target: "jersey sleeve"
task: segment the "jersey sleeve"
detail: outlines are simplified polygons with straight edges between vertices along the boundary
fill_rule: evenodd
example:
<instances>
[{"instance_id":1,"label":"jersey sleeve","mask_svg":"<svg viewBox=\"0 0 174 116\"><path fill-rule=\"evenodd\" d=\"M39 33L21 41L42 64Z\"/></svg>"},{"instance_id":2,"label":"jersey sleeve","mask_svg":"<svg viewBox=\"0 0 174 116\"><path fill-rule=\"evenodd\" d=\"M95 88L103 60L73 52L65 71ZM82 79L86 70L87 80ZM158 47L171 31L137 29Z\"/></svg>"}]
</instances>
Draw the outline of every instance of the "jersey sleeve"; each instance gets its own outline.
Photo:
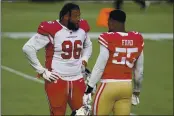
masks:
<instances>
[{"instance_id":1,"label":"jersey sleeve","mask_svg":"<svg viewBox=\"0 0 174 116\"><path fill-rule=\"evenodd\" d=\"M108 48L108 44L107 35L105 33L101 33L103 34L100 34L98 38L98 42L105 47Z\"/></svg>"},{"instance_id":2,"label":"jersey sleeve","mask_svg":"<svg viewBox=\"0 0 174 116\"><path fill-rule=\"evenodd\" d=\"M133 69L134 79L133 77L134 86L134 90L132 91L136 92L140 92L140 91L142 84L143 77L144 67L144 60L143 49L138 59L137 60L135 65Z\"/></svg>"},{"instance_id":3,"label":"jersey sleeve","mask_svg":"<svg viewBox=\"0 0 174 116\"><path fill-rule=\"evenodd\" d=\"M144 47L144 40L142 34L138 33L137 38L138 36L137 40L138 38L138 44L140 51L139 52L141 53Z\"/></svg>"},{"instance_id":4,"label":"jersey sleeve","mask_svg":"<svg viewBox=\"0 0 174 116\"><path fill-rule=\"evenodd\" d=\"M89 32L90 31L90 27L87 21L88 20L81 19L79 23L80 28L84 30L85 32Z\"/></svg>"},{"instance_id":5,"label":"jersey sleeve","mask_svg":"<svg viewBox=\"0 0 174 116\"><path fill-rule=\"evenodd\" d=\"M136 47L138 47L138 49L139 55L141 53L144 48L144 39L141 33L140 33L136 31L132 31L131 36L131 37L135 39L136 43Z\"/></svg>"},{"instance_id":6,"label":"jersey sleeve","mask_svg":"<svg viewBox=\"0 0 174 116\"><path fill-rule=\"evenodd\" d=\"M144 40L142 35L140 33L140 44L143 49L144 47Z\"/></svg>"},{"instance_id":7,"label":"jersey sleeve","mask_svg":"<svg viewBox=\"0 0 174 116\"><path fill-rule=\"evenodd\" d=\"M134 37L134 39L135 37L138 42L138 46L141 46L143 49L144 45L144 40L142 34L136 31L132 31Z\"/></svg>"},{"instance_id":8,"label":"jersey sleeve","mask_svg":"<svg viewBox=\"0 0 174 116\"><path fill-rule=\"evenodd\" d=\"M84 42L83 46L82 59L82 60L86 60L84 61L88 62L88 59L91 57L92 53L92 43L88 34L86 32L86 36L87 36Z\"/></svg>"},{"instance_id":9,"label":"jersey sleeve","mask_svg":"<svg viewBox=\"0 0 174 116\"><path fill-rule=\"evenodd\" d=\"M43 21L45 22L41 22L38 28L37 33L44 35L51 35L53 38L54 36L57 31L61 29L61 26L55 21Z\"/></svg>"},{"instance_id":10,"label":"jersey sleeve","mask_svg":"<svg viewBox=\"0 0 174 116\"><path fill-rule=\"evenodd\" d=\"M92 87L94 87L101 78L103 74L105 68L109 58L109 53L108 48L107 50L104 46L100 45L100 52L96 61L96 64L95 64L91 74L91 77L89 79L88 85Z\"/></svg>"}]
</instances>

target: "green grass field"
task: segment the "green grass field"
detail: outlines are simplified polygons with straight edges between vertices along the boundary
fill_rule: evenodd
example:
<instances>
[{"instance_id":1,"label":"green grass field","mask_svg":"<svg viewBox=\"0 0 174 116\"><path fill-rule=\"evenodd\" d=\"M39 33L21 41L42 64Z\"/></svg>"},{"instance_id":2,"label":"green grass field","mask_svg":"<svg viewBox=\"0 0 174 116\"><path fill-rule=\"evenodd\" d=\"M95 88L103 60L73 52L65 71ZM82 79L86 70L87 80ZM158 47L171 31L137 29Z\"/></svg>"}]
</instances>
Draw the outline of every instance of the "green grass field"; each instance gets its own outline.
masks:
<instances>
[{"instance_id":1,"label":"green grass field","mask_svg":"<svg viewBox=\"0 0 174 116\"><path fill-rule=\"evenodd\" d=\"M40 22L46 20L54 20L58 18L59 12L59 11L62 7L63 3L56 3L52 4L50 3L40 4L28 3L25 2L21 3L2 3L2 31L7 32L17 32L36 31L37 28ZM140 9L138 5L134 3L124 4L124 9L127 13L127 29L130 30L136 30L142 32L151 32L149 33L156 32L173 32L173 9L172 5L167 4L155 5L150 6L145 13L140 11L139 9ZM103 28L96 27L96 20L101 8L110 7L114 6L110 3L79 3L79 4L81 8L81 17L88 20L91 27L91 31L97 32L106 31L106 30L107 29ZM151 28L148 27L150 26Z\"/></svg>"},{"instance_id":2,"label":"green grass field","mask_svg":"<svg viewBox=\"0 0 174 116\"><path fill-rule=\"evenodd\" d=\"M140 105L136 107L132 107L132 113L140 115L173 115L173 40L163 40L157 41L149 40L145 40L145 48L144 52L145 56L145 63L144 78L142 92L140 98ZM2 69L1 72L2 81L1 84L1 94L2 98L1 111L2 115L49 115L49 109L47 101L44 90L43 84L28 80L22 77L8 71ZM48 4L20 3L2 3L2 32L32 32L36 31L38 25L41 21L46 20L54 20L58 15L59 10L62 6L63 3ZM128 18L127 25L128 30L137 30L141 32L156 33L162 32L165 33L169 33L173 32L173 23L172 6L166 4L154 5L150 6L146 13L139 11L139 6L133 3L129 4L125 4L124 7L128 14ZM3 37L2 40L1 54L1 58L2 65L12 68L16 70L35 77L35 73L27 61L22 51L22 47L28 39L23 39L15 40L7 37ZM95 21L97 16L100 9L106 7L112 7L112 4L105 4L79 3L82 10L82 15L85 19L89 20L91 27L91 31L96 32L106 31L106 28L100 28L95 26ZM91 70L95 63L99 50L99 46L96 40L92 40L93 44L93 54L89 62L89 67ZM45 59L44 58L44 50L42 50L38 53L38 57L43 64ZM67 108L67 115L71 113L71 109Z\"/></svg>"}]
</instances>

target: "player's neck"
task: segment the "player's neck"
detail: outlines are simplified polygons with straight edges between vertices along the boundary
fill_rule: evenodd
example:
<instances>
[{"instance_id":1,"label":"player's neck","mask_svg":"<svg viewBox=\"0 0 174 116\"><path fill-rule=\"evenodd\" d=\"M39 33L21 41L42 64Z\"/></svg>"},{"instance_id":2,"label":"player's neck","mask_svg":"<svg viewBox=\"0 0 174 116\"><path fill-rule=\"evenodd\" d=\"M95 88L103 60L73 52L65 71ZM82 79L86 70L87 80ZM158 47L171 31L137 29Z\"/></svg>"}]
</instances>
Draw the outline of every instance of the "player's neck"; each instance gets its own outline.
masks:
<instances>
[{"instance_id":1,"label":"player's neck","mask_svg":"<svg viewBox=\"0 0 174 116\"><path fill-rule=\"evenodd\" d=\"M112 31L116 32L126 32L125 28L117 28Z\"/></svg>"},{"instance_id":2,"label":"player's neck","mask_svg":"<svg viewBox=\"0 0 174 116\"><path fill-rule=\"evenodd\" d=\"M126 32L125 27L125 25L121 23L118 23L114 26L116 27L112 30L115 32Z\"/></svg>"}]
</instances>

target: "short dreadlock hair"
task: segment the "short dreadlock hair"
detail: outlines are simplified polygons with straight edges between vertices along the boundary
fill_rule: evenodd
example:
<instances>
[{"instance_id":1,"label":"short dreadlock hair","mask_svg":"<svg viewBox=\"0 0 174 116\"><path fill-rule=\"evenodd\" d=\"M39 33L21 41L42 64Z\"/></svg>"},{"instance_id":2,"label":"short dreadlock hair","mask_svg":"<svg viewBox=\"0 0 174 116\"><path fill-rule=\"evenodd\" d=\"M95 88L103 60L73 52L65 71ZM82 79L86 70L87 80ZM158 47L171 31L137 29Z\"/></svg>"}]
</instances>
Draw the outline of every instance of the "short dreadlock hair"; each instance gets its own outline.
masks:
<instances>
[{"instance_id":1,"label":"short dreadlock hair","mask_svg":"<svg viewBox=\"0 0 174 116\"><path fill-rule=\"evenodd\" d=\"M74 10L80 10L79 6L73 3L68 3L64 5L59 14L59 19L62 20L62 17L69 12L71 16L71 11Z\"/></svg>"}]
</instances>

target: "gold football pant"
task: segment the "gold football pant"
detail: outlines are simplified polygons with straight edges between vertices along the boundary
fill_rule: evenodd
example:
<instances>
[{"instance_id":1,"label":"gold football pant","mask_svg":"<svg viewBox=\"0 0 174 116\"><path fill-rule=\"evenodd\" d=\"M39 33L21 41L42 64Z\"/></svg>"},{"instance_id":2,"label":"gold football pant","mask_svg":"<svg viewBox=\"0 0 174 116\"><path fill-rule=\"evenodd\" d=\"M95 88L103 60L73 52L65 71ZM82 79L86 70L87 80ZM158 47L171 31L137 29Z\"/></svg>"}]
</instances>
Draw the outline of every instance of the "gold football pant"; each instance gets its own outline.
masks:
<instances>
[{"instance_id":1,"label":"gold football pant","mask_svg":"<svg viewBox=\"0 0 174 116\"><path fill-rule=\"evenodd\" d=\"M132 82L125 81L123 82L115 82L101 83L101 84L97 90L97 94L96 92L93 104L93 115L107 115L111 114L112 111L114 115L130 115L131 105L132 87Z\"/></svg>"}]
</instances>

